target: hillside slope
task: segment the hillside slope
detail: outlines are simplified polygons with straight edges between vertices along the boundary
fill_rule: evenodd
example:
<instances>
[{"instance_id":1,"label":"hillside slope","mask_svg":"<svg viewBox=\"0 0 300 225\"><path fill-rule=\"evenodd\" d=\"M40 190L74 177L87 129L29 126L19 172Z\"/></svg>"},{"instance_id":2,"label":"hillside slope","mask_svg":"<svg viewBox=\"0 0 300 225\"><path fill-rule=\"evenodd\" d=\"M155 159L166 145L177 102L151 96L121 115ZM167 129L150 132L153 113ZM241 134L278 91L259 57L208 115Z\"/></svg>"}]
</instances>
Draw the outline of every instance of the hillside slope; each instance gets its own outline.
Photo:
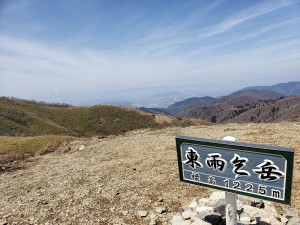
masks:
<instances>
[{"instance_id":1,"label":"hillside slope","mask_svg":"<svg viewBox=\"0 0 300 225\"><path fill-rule=\"evenodd\" d=\"M286 121L300 117L300 97L285 97L287 98L280 99L276 101L261 102L251 109L231 119L225 122L235 122L239 123L246 122L275 122Z\"/></svg>"},{"instance_id":2,"label":"hillside slope","mask_svg":"<svg viewBox=\"0 0 300 225\"><path fill-rule=\"evenodd\" d=\"M13 99L5 98L0 98L0 135L45 135L50 134L61 135L84 136L117 134L136 129L155 127L155 118L150 115L145 114L133 109L110 106L76 107L68 107L66 108L51 106Z\"/></svg>"},{"instance_id":3,"label":"hillside slope","mask_svg":"<svg viewBox=\"0 0 300 225\"><path fill-rule=\"evenodd\" d=\"M168 128L161 130L147 130L133 131L121 136L108 137L103 139L93 138L74 142L69 146L65 146L62 151L72 148L66 153L57 152L40 157L33 161L20 165L21 169L10 173L4 173L0 175L0 221L4 220L9 224L123 224L138 225L149 224L153 215L157 217L156 222L161 225L171 224L170 219L179 211L181 206L187 205L194 198L208 197L213 190L180 182L178 172L178 167L175 140L175 136L180 135L222 140L224 136L235 136L239 142L270 145L295 148L295 159L292 198L292 206L300 210L300 163L300 126L293 123L280 123L278 124L224 124L212 126L202 126L182 128ZM145 210L149 213L144 219L137 214L138 210ZM155 212L157 207L165 207L168 212L160 214ZM84 150L78 151L80 145L87 146Z\"/></svg>"},{"instance_id":4,"label":"hillside slope","mask_svg":"<svg viewBox=\"0 0 300 225\"><path fill-rule=\"evenodd\" d=\"M296 117L300 115L300 97L281 97L276 100L270 100L262 99L258 97L244 93L236 97L225 99L222 102L204 105L197 106L187 110L179 114L179 116L190 118L195 118L210 121L214 123L233 122L243 123L248 122L275 122L284 121Z\"/></svg>"},{"instance_id":5,"label":"hillside slope","mask_svg":"<svg viewBox=\"0 0 300 225\"><path fill-rule=\"evenodd\" d=\"M189 98L179 102L177 102L169 106L166 110L166 111L172 115L175 115L182 111L183 111L188 108L190 108L196 105L205 104L212 102L217 99L214 98L209 96L204 96L206 97L197 97Z\"/></svg>"},{"instance_id":6,"label":"hillside slope","mask_svg":"<svg viewBox=\"0 0 300 225\"><path fill-rule=\"evenodd\" d=\"M138 110L134 108L127 108L112 106L107 106L77 107L73 107L65 105L59 105L42 103L42 104L34 102L7 98L2 97L0 100L0 135L22 136L41 135L57 135L80 136L107 135L115 135L138 129L149 128L159 128L171 126L181 126L181 127L206 123L207 122L171 117L165 117L158 115L151 115Z\"/></svg>"}]
</instances>

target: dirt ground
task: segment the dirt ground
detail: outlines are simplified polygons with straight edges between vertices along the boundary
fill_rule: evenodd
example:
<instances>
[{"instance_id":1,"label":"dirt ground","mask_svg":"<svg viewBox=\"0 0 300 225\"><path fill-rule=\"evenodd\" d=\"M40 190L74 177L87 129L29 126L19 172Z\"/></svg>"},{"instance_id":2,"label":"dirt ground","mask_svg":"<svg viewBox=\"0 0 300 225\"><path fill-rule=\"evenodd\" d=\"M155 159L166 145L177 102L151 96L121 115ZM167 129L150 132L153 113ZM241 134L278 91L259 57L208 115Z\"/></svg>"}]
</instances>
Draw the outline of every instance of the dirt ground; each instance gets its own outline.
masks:
<instances>
[{"instance_id":1,"label":"dirt ground","mask_svg":"<svg viewBox=\"0 0 300 225\"><path fill-rule=\"evenodd\" d=\"M292 197L292 207L300 208L300 124L294 123L276 123L274 124L233 124L176 128L168 128L160 130L143 130L131 132L121 136L114 136L106 138L92 138L73 142L70 146L64 146L57 152L35 158L21 165L22 169L11 172L0 174L0 223L17 224L144 224L150 224L151 218L157 218L157 224L170 224L170 218L179 211L181 206L188 204L193 198L208 197L212 190L179 182L175 141L175 137L179 135L216 139L221 139L228 135L236 137L237 141L295 148L295 156L294 177ZM154 212L157 207L165 207L168 212L161 214ZM137 214L140 209L148 212L147 217L142 218ZM84 150L78 150L82 145L86 146Z\"/></svg>"}]
</instances>

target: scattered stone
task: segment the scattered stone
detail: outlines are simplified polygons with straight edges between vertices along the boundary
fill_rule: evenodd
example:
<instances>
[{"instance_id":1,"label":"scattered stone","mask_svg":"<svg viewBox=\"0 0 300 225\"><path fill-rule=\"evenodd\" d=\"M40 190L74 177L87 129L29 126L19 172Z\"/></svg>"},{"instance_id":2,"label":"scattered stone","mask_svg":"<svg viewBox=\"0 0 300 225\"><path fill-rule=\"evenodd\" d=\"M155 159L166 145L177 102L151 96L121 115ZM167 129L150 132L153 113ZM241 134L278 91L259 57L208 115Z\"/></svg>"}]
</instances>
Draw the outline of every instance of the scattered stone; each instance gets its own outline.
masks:
<instances>
[{"instance_id":1,"label":"scattered stone","mask_svg":"<svg viewBox=\"0 0 300 225\"><path fill-rule=\"evenodd\" d=\"M280 216L280 221L285 224L289 221L286 217L282 216Z\"/></svg>"},{"instance_id":2,"label":"scattered stone","mask_svg":"<svg viewBox=\"0 0 300 225\"><path fill-rule=\"evenodd\" d=\"M214 206L217 207L224 205L225 205L225 198L218 200Z\"/></svg>"},{"instance_id":3,"label":"scattered stone","mask_svg":"<svg viewBox=\"0 0 300 225\"><path fill-rule=\"evenodd\" d=\"M200 206L203 205L201 206L206 206L209 200L208 198L203 198L198 201Z\"/></svg>"},{"instance_id":4,"label":"scattered stone","mask_svg":"<svg viewBox=\"0 0 300 225\"><path fill-rule=\"evenodd\" d=\"M210 214L212 215L208 215L204 217L204 220L212 224L213 225L217 225L221 224L223 220L222 221L222 216L214 214Z\"/></svg>"},{"instance_id":5,"label":"scattered stone","mask_svg":"<svg viewBox=\"0 0 300 225\"><path fill-rule=\"evenodd\" d=\"M205 216L214 212L214 209L212 207L204 206L199 206L194 210L197 212L197 216L202 219L204 219Z\"/></svg>"},{"instance_id":6,"label":"scattered stone","mask_svg":"<svg viewBox=\"0 0 300 225\"><path fill-rule=\"evenodd\" d=\"M129 211L128 211L124 210L126 211L121 211L122 215L126 216L127 214L128 216Z\"/></svg>"},{"instance_id":7,"label":"scattered stone","mask_svg":"<svg viewBox=\"0 0 300 225\"><path fill-rule=\"evenodd\" d=\"M149 215L150 219L152 219L157 220L158 218L158 216L156 214L152 213Z\"/></svg>"},{"instance_id":8,"label":"scattered stone","mask_svg":"<svg viewBox=\"0 0 300 225\"><path fill-rule=\"evenodd\" d=\"M148 224L151 225L156 225L157 223L155 219L151 219L150 223Z\"/></svg>"},{"instance_id":9,"label":"scattered stone","mask_svg":"<svg viewBox=\"0 0 300 225\"><path fill-rule=\"evenodd\" d=\"M245 212L241 213L240 217L242 217L243 213L247 213L249 215L253 218L256 218L261 216L261 210L255 207L253 207L249 205L244 205L244 211Z\"/></svg>"},{"instance_id":10,"label":"scattered stone","mask_svg":"<svg viewBox=\"0 0 300 225\"><path fill-rule=\"evenodd\" d=\"M198 199L200 200L193 199L189 205L189 207L185 206L180 207L180 213L173 217L172 224L173 225L226 225L225 216L225 205L220 203L224 203L224 193L218 191L211 194L210 198ZM257 204L252 204L254 199L246 198L240 198L237 201L237 207L238 221L237 221L239 225L248 225L252 224L261 225L300 225L300 220L299 213L297 209L286 209L283 215L279 214L273 204L269 202L255 201ZM215 207L211 206L214 201ZM198 205L196 208L195 206L198 201Z\"/></svg>"},{"instance_id":11,"label":"scattered stone","mask_svg":"<svg viewBox=\"0 0 300 225\"><path fill-rule=\"evenodd\" d=\"M225 141L234 141L232 142L236 141L236 138L231 136L226 136L222 139Z\"/></svg>"},{"instance_id":12,"label":"scattered stone","mask_svg":"<svg viewBox=\"0 0 300 225\"><path fill-rule=\"evenodd\" d=\"M111 208L110 209L111 212L115 212L115 207L113 207Z\"/></svg>"},{"instance_id":13,"label":"scattered stone","mask_svg":"<svg viewBox=\"0 0 300 225\"><path fill-rule=\"evenodd\" d=\"M293 208L287 208L284 213L284 216L289 219L293 217L298 217L299 215L299 213L297 209Z\"/></svg>"},{"instance_id":14,"label":"scattered stone","mask_svg":"<svg viewBox=\"0 0 300 225\"><path fill-rule=\"evenodd\" d=\"M85 148L84 144L83 146L82 144L79 148L80 151L84 150Z\"/></svg>"},{"instance_id":15,"label":"scattered stone","mask_svg":"<svg viewBox=\"0 0 300 225\"><path fill-rule=\"evenodd\" d=\"M211 225L211 224L206 222L202 220L200 221L196 221L191 224L192 225Z\"/></svg>"},{"instance_id":16,"label":"scattered stone","mask_svg":"<svg viewBox=\"0 0 300 225\"><path fill-rule=\"evenodd\" d=\"M177 223L185 220L184 219L178 212L174 217L173 215L172 221L172 225L173 223Z\"/></svg>"},{"instance_id":17,"label":"scattered stone","mask_svg":"<svg viewBox=\"0 0 300 225\"><path fill-rule=\"evenodd\" d=\"M291 217L293 218L290 218L287 224L288 225L299 225L300 223L300 218L295 217Z\"/></svg>"},{"instance_id":18,"label":"scattered stone","mask_svg":"<svg viewBox=\"0 0 300 225\"><path fill-rule=\"evenodd\" d=\"M237 211L239 211L243 209L243 202L238 199L237 200Z\"/></svg>"},{"instance_id":19,"label":"scattered stone","mask_svg":"<svg viewBox=\"0 0 300 225\"><path fill-rule=\"evenodd\" d=\"M2 219L1 221L0 219L0 225L7 225L8 223L6 219Z\"/></svg>"},{"instance_id":20,"label":"scattered stone","mask_svg":"<svg viewBox=\"0 0 300 225\"><path fill-rule=\"evenodd\" d=\"M138 217L144 218L142 217L147 217L148 213L147 211L141 210L139 211L137 211L137 214L140 216Z\"/></svg>"},{"instance_id":21,"label":"scattered stone","mask_svg":"<svg viewBox=\"0 0 300 225\"><path fill-rule=\"evenodd\" d=\"M239 200L245 205L251 205L253 201L253 198L251 198L247 196L239 195L238 197L238 201Z\"/></svg>"},{"instance_id":22,"label":"scattered stone","mask_svg":"<svg viewBox=\"0 0 300 225\"><path fill-rule=\"evenodd\" d=\"M191 218L192 217L197 215L197 212L189 210L188 211L184 211L182 214L182 217L186 220Z\"/></svg>"},{"instance_id":23,"label":"scattered stone","mask_svg":"<svg viewBox=\"0 0 300 225\"><path fill-rule=\"evenodd\" d=\"M223 217L225 217L226 213L226 211L225 204L221 205L220 205L214 208L214 212L218 213Z\"/></svg>"},{"instance_id":24,"label":"scattered stone","mask_svg":"<svg viewBox=\"0 0 300 225\"><path fill-rule=\"evenodd\" d=\"M259 199L258 200L256 199L252 201L254 202L251 203L251 206L261 209L261 208L265 208L265 205L263 201Z\"/></svg>"},{"instance_id":25,"label":"scattered stone","mask_svg":"<svg viewBox=\"0 0 300 225\"><path fill-rule=\"evenodd\" d=\"M166 212L166 208L164 207L157 207L155 210L155 212L161 214Z\"/></svg>"},{"instance_id":26,"label":"scattered stone","mask_svg":"<svg viewBox=\"0 0 300 225\"><path fill-rule=\"evenodd\" d=\"M183 221L172 223L172 225L191 225L191 221L190 220L186 220L184 221Z\"/></svg>"},{"instance_id":27,"label":"scattered stone","mask_svg":"<svg viewBox=\"0 0 300 225\"><path fill-rule=\"evenodd\" d=\"M163 202L163 198L161 197L160 196L157 200L157 202Z\"/></svg>"},{"instance_id":28,"label":"scattered stone","mask_svg":"<svg viewBox=\"0 0 300 225\"><path fill-rule=\"evenodd\" d=\"M198 203L197 199L193 199L189 206L187 207L192 208L196 208L198 205Z\"/></svg>"},{"instance_id":29,"label":"scattered stone","mask_svg":"<svg viewBox=\"0 0 300 225\"><path fill-rule=\"evenodd\" d=\"M243 224L248 224L254 221L254 219L247 213L242 213L239 219L239 222Z\"/></svg>"},{"instance_id":30,"label":"scattered stone","mask_svg":"<svg viewBox=\"0 0 300 225\"><path fill-rule=\"evenodd\" d=\"M208 223L201 219L197 217L192 217L191 219L192 225L210 225L212 224Z\"/></svg>"},{"instance_id":31,"label":"scattered stone","mask_svg":"<svg viewBox=\"0 0 300 225\"><path fill-rule=\"evenodd\" d=\"M225 192L221 191L215 191L217 192L213 192L209 198L209 201L207 202L207 206L214 207L216 206L219 201L223 199L224 201L225 197Z\"/></svg>"}]
</instances>

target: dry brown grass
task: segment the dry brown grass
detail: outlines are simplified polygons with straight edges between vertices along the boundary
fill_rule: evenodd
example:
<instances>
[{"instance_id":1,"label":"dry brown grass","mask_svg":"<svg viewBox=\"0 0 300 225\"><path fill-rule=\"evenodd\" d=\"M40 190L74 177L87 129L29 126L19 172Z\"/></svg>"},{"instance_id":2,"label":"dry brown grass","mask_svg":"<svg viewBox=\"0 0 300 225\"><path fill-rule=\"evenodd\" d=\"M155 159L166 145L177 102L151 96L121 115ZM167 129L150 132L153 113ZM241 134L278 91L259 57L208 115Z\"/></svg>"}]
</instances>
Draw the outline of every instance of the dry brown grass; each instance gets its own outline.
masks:
<instances>
[{"instance_id":1,"label":"dry brown grass","mask_svg":"<svg viewBox=\"0 0 300 225\"><path fill-rule=\"evenodd\" d=\"M170 218L178 211L178 207L187 204L194 198L208 197L212 190L179 182L175 141L175 136L182 135L221 140L225 136L234 136L240 142L244 142L286 147L291 147L295 149L295 161L292 200L292 207L300 209L300 124L288 123L279 124L234 124L186 127L185 128L175 127L157 130L145 130L133 131L121 136L117 136L100 139L86 139L82 143L78 140L70 144L71 150L67 153L58 152L40 157L36 163L27 165L26 169L0 175L0 217L7 215L10 223L28 224L32 216L36 224L44 224L48 221L55 224L130 224L134 225L146 224L150 222L149 216L145 219L138 217L136 211L146 209L152 214L157 206L165 206L168 210L167 214L158 218L159 224L170 225ZM85 144L86 150L78 151L79 144ZM121 211L128 210L128 215L124 216ZM163 197L163 202L157 203L159 197Z\"/></svg>"}]
</instances>

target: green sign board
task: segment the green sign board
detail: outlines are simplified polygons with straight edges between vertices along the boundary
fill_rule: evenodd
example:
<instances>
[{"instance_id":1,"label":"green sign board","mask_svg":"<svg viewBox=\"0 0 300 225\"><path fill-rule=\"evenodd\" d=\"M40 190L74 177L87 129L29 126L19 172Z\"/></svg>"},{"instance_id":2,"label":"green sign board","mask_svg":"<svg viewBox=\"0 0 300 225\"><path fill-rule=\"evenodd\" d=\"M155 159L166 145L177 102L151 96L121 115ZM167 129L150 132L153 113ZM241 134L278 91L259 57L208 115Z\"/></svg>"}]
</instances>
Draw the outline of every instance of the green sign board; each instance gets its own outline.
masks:
<instances>
[{"instance_id":1,"label":"green sign board","mask_svg":"<svg viewBox=\"0 0 300 225\"><path fill-rule=\"evenodd\" d=\"M289 148L285 148L261 145L224 141L211 140L191 137L181 137L176 137L177 153L180 179L181 181L202 186L253 197L267 200L284 204L290 204L292 184L294 155L294 150Z\"/></svg>"}]
</instances>

